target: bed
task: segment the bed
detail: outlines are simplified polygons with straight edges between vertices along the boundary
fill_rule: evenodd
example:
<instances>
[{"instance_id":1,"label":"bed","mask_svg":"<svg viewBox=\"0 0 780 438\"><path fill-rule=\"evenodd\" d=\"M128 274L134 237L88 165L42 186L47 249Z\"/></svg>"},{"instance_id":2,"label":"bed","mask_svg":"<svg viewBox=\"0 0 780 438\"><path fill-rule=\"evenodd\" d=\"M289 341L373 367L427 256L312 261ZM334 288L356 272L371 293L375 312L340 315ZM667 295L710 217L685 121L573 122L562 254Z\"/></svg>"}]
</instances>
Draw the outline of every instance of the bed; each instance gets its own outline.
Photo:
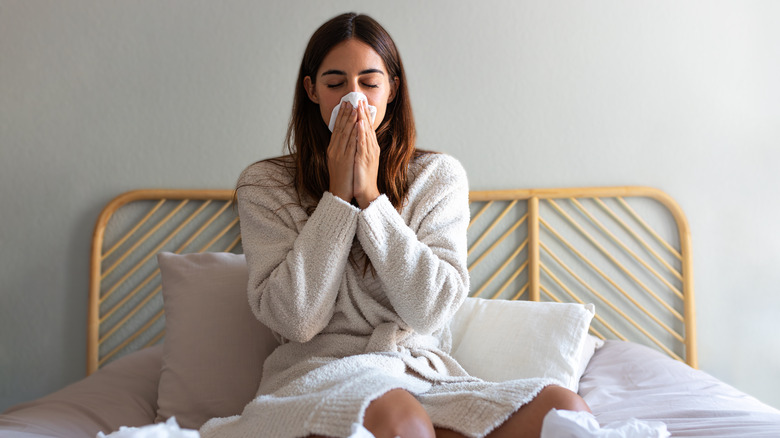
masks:
<instances>
[{"instance_id":1,"label":"bed","mask_svg":"<svg viewBox=\"0 0 780 438\"><path fill-rule=\"evenodd\" d=\"M452 352L471 373L497 379L553 372L585 399L601 425L632 418L664 422L673 436L744 437L780 437L780 412L698 369L690 233L682 209L665 193L645 186L530 190L471 191L471 220L468 233L471 295L452 323ZM175 416L183 427L196 428L210 417L238 414L255 393L262 361L277 344L269 330L254 319L246 304L246 270L232 190L138 190L119 195L104 208L95 227L92 244L87 339L87 377L48 396L12 407L0 416L0 437L94 437L98 431L108 433L122 426L143 426Z\"/></svg>"}]
</instances>

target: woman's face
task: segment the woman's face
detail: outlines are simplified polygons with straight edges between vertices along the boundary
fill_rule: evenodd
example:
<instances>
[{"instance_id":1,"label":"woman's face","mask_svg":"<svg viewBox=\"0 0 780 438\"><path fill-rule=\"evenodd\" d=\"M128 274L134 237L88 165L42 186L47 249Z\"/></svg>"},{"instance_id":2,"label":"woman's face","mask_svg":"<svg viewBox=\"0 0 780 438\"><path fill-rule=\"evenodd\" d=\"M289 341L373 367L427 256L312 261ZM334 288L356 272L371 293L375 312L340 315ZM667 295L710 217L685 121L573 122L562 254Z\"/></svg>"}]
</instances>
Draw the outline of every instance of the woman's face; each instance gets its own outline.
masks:
<instances>
[{"instance_id":1,"label":"woman's face","mask_svg":"<svg viewBox=\"0 0 780 438\"><path fill-rule=\"evenodd\" d=\"M387 104L394 99L399 79L388 77L385 65L379 54L368 45L356 39L350 39L340 43L331 49L325 57L314 78L308 76L304 77L304 86L311 100L319 105L321 115L325 124L329 123L333 108L338 105L342 97L351 92L356 91L365 94L369 104L377 108L377 113L372 128L376 130L385 116Z\"/></svg>"}]
</instances>

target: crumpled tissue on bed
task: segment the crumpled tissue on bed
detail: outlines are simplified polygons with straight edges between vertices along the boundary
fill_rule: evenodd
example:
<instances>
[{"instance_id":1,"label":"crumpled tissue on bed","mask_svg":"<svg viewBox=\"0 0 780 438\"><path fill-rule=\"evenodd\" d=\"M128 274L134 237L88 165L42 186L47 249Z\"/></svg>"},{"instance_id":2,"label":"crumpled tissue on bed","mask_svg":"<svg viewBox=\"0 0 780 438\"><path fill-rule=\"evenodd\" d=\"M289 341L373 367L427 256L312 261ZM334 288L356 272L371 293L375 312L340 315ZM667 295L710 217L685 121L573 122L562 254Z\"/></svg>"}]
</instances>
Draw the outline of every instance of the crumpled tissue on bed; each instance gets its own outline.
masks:
<instances>
[{"instance_id":1,"label":"crumpled tissue on bed","mask_svg":"<svg viewBox=\"0 0 780 438\"><path fill-rule=\"evenodd\" d=\"M197 430L185 429L181 429L175 419L175 417L171 417L164 423L153 424L140 427L133 427L121 426L118 431L113 432L108 435L104 435L103 432L98 432L95 438L200 438L200 434Z\"/></svg>"},{"instance_id":2,"label":"crumpled tissue on bed","mask_svg":"<svg viewBox=\"0 0 780 438\"><path fill-rule=\"evenodd\" d=\"M175 419L175 417L171 417L164 423L153 424L140 427L133 427L121 426L119 430L106 435L102 432L97 433L96 438L200 438L200 434L197 430L185 429L181 429ZM357 423L353 423L350 438L374 438L376 437L361 424Z\"/></svg>"},{"instance_id":3,"label":"crumpled tissue on bed","mask_svg":"<svg viewBox=\"0 0 780 438\"><path fill-rule=\"evenodd\" d=\"M593 414L588 412L560 410L553 409L544 417L541 438L665 438L670 436L665 423L658 421L644 421L633 418L623 421L613 422L601 427Z\"/></svg>"},{"instance_id":4,"label":"crumpled tissue on bed","mask_svg":"<svg viewBox=\"0 0 780 438\"><path fill-rule=\"evenodd\" d=\"M342 97L341 101L334 107L332 111L331 116L329 123L329 128L331 132L333 131L340 107L342 102L347 101L351 103L353 107L357 108L359 101L364 101L367 105L368 103L366 95L359 92L351 92L346 95ZM368 107L370 114L370 120L373 125L375 119L377 111L376 106L368 105Z\"/></svg>"}]
</instances>

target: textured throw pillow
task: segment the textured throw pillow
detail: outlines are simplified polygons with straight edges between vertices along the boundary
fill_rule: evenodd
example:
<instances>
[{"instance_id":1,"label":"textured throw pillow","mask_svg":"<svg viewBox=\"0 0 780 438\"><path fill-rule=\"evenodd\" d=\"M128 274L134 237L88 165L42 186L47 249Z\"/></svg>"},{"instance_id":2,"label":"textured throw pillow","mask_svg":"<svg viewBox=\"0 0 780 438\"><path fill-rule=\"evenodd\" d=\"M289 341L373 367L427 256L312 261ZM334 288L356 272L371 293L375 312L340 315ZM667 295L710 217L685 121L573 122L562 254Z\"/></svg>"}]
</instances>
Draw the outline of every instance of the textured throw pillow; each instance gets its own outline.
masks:
<instances>
[{"instance_id":1,"label":"textured throw pillow","mask_svg":"<svg viewBox=\"0 0 780 438\"><path fill-rule=\"evenodd\" d=\"M559 384L576 392L584 366L581 362L589 360L595 347L594 343L589 341L588 328L595 313L593 304L581 304L494 300L467 298L452 320L452 355L471 375L490 381L502 381L534 377L549 377L557 380Z\"/></svg>"},{"instance_id":2,"label":"textured throw pillow","mask_svg":"<svg viewBox=\"0 0 780 438\"><path fill-rule=\"evenodd\" d=\"M251 312L247 299L248 274L244 256L228 253L207 253L179 255L161 252L157 257L162 279L162 289L166 322L166 331L163 349L163 361L159 383L157 421L163 421L174 415L183 428L197 429L210 418L240 414L246 404L254 398L265 359L278 345L270 330L259 322Z\"/></svg>"}]
</instances>

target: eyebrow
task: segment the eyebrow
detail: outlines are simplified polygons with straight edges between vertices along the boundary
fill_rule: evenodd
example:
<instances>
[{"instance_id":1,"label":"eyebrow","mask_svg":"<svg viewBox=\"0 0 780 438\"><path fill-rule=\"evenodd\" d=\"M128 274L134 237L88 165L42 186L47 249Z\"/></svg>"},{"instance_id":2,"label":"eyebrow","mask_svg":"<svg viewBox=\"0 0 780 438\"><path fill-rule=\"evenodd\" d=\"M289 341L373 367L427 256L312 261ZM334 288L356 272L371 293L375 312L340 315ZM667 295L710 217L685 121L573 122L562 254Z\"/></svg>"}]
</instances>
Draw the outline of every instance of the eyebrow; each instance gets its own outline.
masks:
<instances>
[{"instance_id":1,"label":"eyebrow","mask_svg":"<svg viewBox=\"0 0 780 438\"><path fill-rule=\"evenodd\" d=\"M363 75L367 74L378 73L384 75L384 73L382 70L374 68L370 68L372 69L368 69L360 71L358 75ZM344 71L331 69L331 70L326 71L320 76L333 75L342 75L346 76L346 73Z\"/></svg>"}]
</instances>

